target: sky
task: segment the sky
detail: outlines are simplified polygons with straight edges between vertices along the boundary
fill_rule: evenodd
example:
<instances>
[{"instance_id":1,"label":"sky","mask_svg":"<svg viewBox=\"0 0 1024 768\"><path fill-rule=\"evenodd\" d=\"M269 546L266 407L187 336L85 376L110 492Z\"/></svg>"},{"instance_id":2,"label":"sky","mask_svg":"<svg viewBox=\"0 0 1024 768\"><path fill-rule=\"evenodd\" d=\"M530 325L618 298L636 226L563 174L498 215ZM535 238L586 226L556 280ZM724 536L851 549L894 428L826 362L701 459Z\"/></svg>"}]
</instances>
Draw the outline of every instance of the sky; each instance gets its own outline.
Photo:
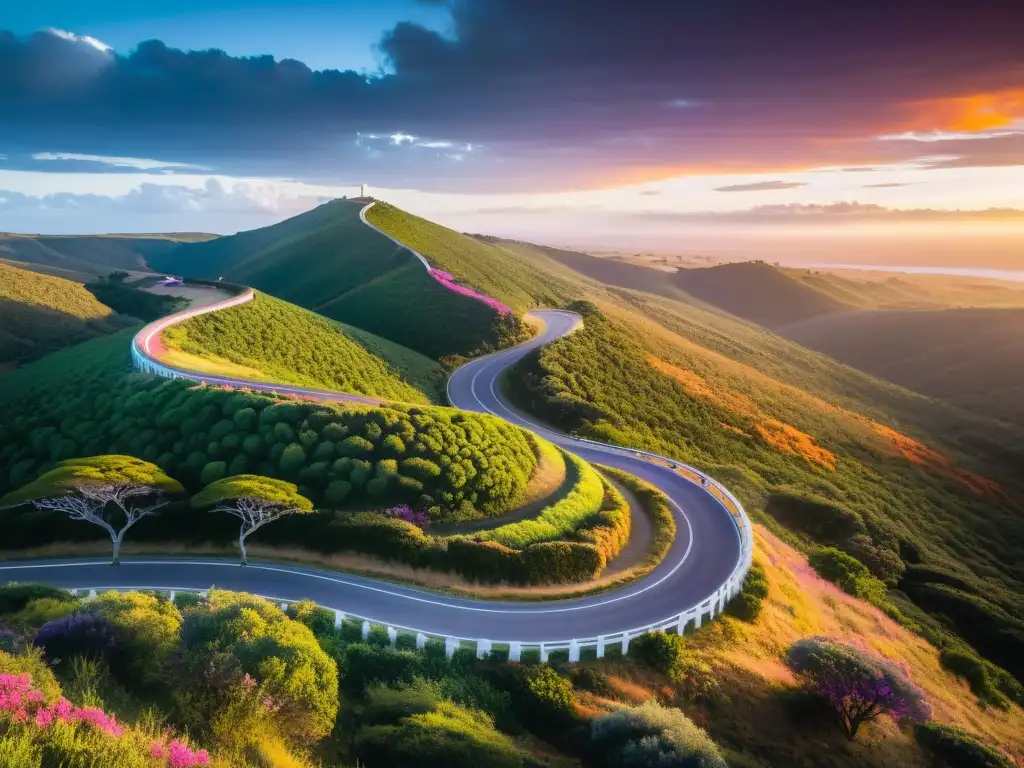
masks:
<instances>
[{"instance_id":1,"label":"sky","mask_svg":"<svg viewBox=\"0 0 1024 768\"><path fill-rule=\"evenodd\" d=\"M373 194L460 229L536 240L670 246L699 232L787 233L900 231L909 236L981 231L1024 234L1024 215L994 209L1024 209L1024 3L995 0L969 7L949 0L864 0L854 4L799 0L630 0L380 0L370 3L341 0L152 0L137 2L51 0L5 7L0 30L0 230L51 233L122 231L235 231L275 222L369 183Z\"/></svg>"}]
</instances>

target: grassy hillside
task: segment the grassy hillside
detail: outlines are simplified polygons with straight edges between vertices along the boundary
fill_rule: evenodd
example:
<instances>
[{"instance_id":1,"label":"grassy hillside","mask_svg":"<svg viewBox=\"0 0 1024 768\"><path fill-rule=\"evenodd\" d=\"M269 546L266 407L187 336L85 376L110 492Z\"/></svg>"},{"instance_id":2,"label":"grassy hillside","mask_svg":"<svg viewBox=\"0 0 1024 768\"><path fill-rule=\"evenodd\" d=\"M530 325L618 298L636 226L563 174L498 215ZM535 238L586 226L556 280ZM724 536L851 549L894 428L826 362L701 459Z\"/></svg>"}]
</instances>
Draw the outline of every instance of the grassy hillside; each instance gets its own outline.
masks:
<instances>
[{"instance_id":1,"label":"grassy hillside","mask_svg":"<svg viewBox=\"0 0 1024 768\"><path fill-rule=\"evenodd\" d=\"M156 258L173 250L179 243L211 238L216 236L193 233L180 233L141 235L51 236L0 233L0 257L32 264L41 269L56 268L99 277L116 270L148 270L148 259Z\"/></svg>"},{"instance_id":2,"label":"grassy hillside","mask_svg":"<svg viewBox=\"0 0 1024 768\"><path fill-rule=\"evenodd\" d=\"M360 394L411 403L428 403L428 396L402 376L400 371L372 353L324 317L263 293L257 293L253 301L218 312L200 315L168 329L162 334L167 350L166 360L193 370L229 375L243 378Z\"/></svg>"},{"instance_id":3,"label":"grassy hillside","mask_svg":"<svg viewBox=\"0 0 1024 768\"><path fill-rule=\"evenodd\" d=\"M500 248L490 243L455 231L403 211L385 203L378 202L367 214L368 220L389 234L425 256L432 266L452 274L460 282L486 295L497 299L521 312L532 308L560 306L578 293L571 284L538 271L534 265L509 250Z\"/></svg>"},{"instance_id":4,"label":"grassy hillside","mask_svg":"<svg viewBox=\"0 0 1024 768\"><path fill-rule=\"evenodd\" d=\"M950 309L930 311L864 311L819 318L781 328L779 332L805 346L823 353L854 367L921 393L946 400L962 408L976 410L1024 426L1024 388L1019 375L1020 361L1024 355L1024 309Z\"/></svg>"},{"instance_id":5,"label":"grassy hillside","mask_svg":"<svg viewBox=\"0 0 1024 768\"><path fill-rule=\"evenodd\" d=\"M103 335L136 323L135 319L118 315L99 301L80 284L60 278L36 273L0 263L0 364L28 362L61 348Z\"/></svg>"},{"instance_id":6,"label":"grassy hillside","mask_svg":"<svg viewBox=\"0 0 1024 768\"><path fill-rule=\"evenodd\" d=\"M810 286L763 262L756 261L721 265L707 268L679 270L675 276L674 283L692 296L732 314L768 328L773 328L809 318L849 310L850 306Z\"/></svg>"},{"instance_id":7,"label":"grassy hillside","mask_svg":"<svg viewBox=\"0 0 1024 768\"><path fill-rule=\"evenodd\" d=\"M402 379L426 395L431 402L442 403L447 402L446 385L448 374L436 361L422 354L401 345L357 327L339 322L339 325L347 337L359 344L371 354L392 366L400 375Z\"/></svg>"},{"instance_id":8,"label":"grassy hillside","mask_svg":"<svg viewBox=\"0 0 1024 768\"><path fill-rule=\"evenodd\" d=\"M150 261L155 267L181 274L225 279L254 287L282 299L368 331L436 359L504 344L522 334L516 316L499 317L492 308L447 290L429 276L412 254L363 224L358 215L365 202L337 200L275 225L204 243L188 244Z\"/></svg>"}]
</instances>

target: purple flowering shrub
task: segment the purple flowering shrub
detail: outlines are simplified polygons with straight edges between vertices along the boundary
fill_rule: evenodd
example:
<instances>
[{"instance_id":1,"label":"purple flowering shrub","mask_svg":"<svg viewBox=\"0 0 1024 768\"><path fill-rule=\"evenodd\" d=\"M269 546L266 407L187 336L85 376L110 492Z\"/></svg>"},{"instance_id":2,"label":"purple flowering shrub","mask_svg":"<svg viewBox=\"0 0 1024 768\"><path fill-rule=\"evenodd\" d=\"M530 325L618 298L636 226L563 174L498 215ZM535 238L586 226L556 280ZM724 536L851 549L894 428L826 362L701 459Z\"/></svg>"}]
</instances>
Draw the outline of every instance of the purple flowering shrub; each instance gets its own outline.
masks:
<instances>
[{"instance_id":1,"label":"purple flowering shrub","mask_svg":"<svg viewBox=\"0 0 1024 768\"><path fill-rule=\"evenodd\" d=\"M800 639L790 647L787 658L789 666L811 691L823 697L837 714L841 728L848 739L854 740L861 725L885 715L899 723L907 721L921 723L930 719L930 707L922 690L901 671L883 659L865 653L856 648L822 637Z\"/></svg>"},{"instance_id":2,"label":"purple flowering shrub","mask_svg":"<svg viewBox=\"0 0 1024 768\"><path fill-rule=\"evenodd\" d=\"M402 504L383 510L382 514L389 517L397 518L421 528L430 522L429 514L424 510L415 509L407 504Z\"/></svg>"},{"instance_id":3,"label":"purple flowering shrub","mask_svg":"<svg viewBox=\"0 0 1024 768\"><path fill-rule=\"evenodd\" d=\"M503 303L495 299L477 292L456 282L454 276L450 273L437 269L432 268L428 270L431 277L446 288L454 292L474 299L481 302L494 309L501 315L512 313L512 309Z\"/></svg>"},{"instance_id":4,"label":"purple flowering shrub","mask_svg":"<svg viewBox=\"0 0 1024 768\"><path fill-rule=\"evenodd\" d=\"M103 617L88 613L74 613L45 623L37 632L33 644L42 650L50 664L68 660L76 656L96 658L109 662L122 650L122 641L108 620Z\"/></svg>"}]
</instances>

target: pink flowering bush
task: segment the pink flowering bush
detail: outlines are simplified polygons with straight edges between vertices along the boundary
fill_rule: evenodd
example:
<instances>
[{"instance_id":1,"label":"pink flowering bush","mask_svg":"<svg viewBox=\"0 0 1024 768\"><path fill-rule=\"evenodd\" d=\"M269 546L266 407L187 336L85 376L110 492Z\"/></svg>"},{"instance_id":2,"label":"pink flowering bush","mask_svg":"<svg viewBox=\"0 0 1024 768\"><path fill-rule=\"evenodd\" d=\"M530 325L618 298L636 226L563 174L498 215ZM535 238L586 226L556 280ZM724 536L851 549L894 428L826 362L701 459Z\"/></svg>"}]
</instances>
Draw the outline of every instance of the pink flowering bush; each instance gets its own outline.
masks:
<instances>
[{"instance_id":1,"label":"pink flowering bush","mask_svg":"<svg viewBox=\"0 0 1024 768\"><path fill-rule=\"evenodd\" d=\"M467 287L458 284L452 274L438 269L432 268L428 270L431 277L446 288L454 292L474 299L481 302L494 309L501 315L512 313L513 310L508 306L497 300L479 293Z\"/></svg>"},{"instance_id":2,"label":"pink flowering bush","mask_svg":"<svg viewBox=\"0 0 1024 768\"><path fill-rule=\"evenodd\" d=\"M31 726L44 730L61 723L72 725L83 724L109 737L119 738L125 734L125 728L117 722L115 716L95 707L78 707L62 696L50 704L46 703L44 694L33 687L32 678L28 673L16 674L2 673L0 677L0 721L6 718L10 723ZM194 750L182 742L172 741L168 744L153 742L150 748L150 756L158 761L158 765L168 768L194 768L211 764L207 750Z\"/></svg>"},{"instance_id":3,"label":"pink flowering bush","mask_svg":"<svg viewBox=\"0 0 1024 768\"><path fill-rule=\"evenodd\" d=\"M885 715L899 723L906 721L921 723L929 720L931 711L923 692L901 671L881 658L869 655L853 647L820 637L799 640L791 646L788 653L788 665L805 683L809 689L826 700L838 716L840 726L848 739L854 740L861 725Z\"/></svg>"}]
</instances>

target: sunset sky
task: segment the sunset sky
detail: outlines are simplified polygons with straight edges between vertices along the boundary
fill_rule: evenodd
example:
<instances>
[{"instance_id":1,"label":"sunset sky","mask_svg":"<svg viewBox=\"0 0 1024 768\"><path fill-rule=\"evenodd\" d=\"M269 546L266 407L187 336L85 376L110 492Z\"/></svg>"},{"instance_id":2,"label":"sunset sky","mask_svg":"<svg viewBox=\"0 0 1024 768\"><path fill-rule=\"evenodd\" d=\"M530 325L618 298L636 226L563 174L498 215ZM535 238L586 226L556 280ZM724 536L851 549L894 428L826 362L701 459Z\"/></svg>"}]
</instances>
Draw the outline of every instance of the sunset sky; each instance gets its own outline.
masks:
<instances>
[{"instance_id":1,"label":"sunset sky","mask_svg":"<svg viewBox=\"0 0 1024 768\"><path fill-rule=\"evenodd\" d=\"M424 0L332 1L151 0L145 3L61 0L4 8L0 49L0 230L52 232L195 230L229 232L270 223L368 183L376 195L463 229L576 241L612 228L624 233L689 227L899 225L909 230L963 223L1021 229L1024 215L943 213L1024 206L1024 2L1003 0L974 4L919 0L824 3L819 0L630 0Z\"/></svg>"}]
</instances>

